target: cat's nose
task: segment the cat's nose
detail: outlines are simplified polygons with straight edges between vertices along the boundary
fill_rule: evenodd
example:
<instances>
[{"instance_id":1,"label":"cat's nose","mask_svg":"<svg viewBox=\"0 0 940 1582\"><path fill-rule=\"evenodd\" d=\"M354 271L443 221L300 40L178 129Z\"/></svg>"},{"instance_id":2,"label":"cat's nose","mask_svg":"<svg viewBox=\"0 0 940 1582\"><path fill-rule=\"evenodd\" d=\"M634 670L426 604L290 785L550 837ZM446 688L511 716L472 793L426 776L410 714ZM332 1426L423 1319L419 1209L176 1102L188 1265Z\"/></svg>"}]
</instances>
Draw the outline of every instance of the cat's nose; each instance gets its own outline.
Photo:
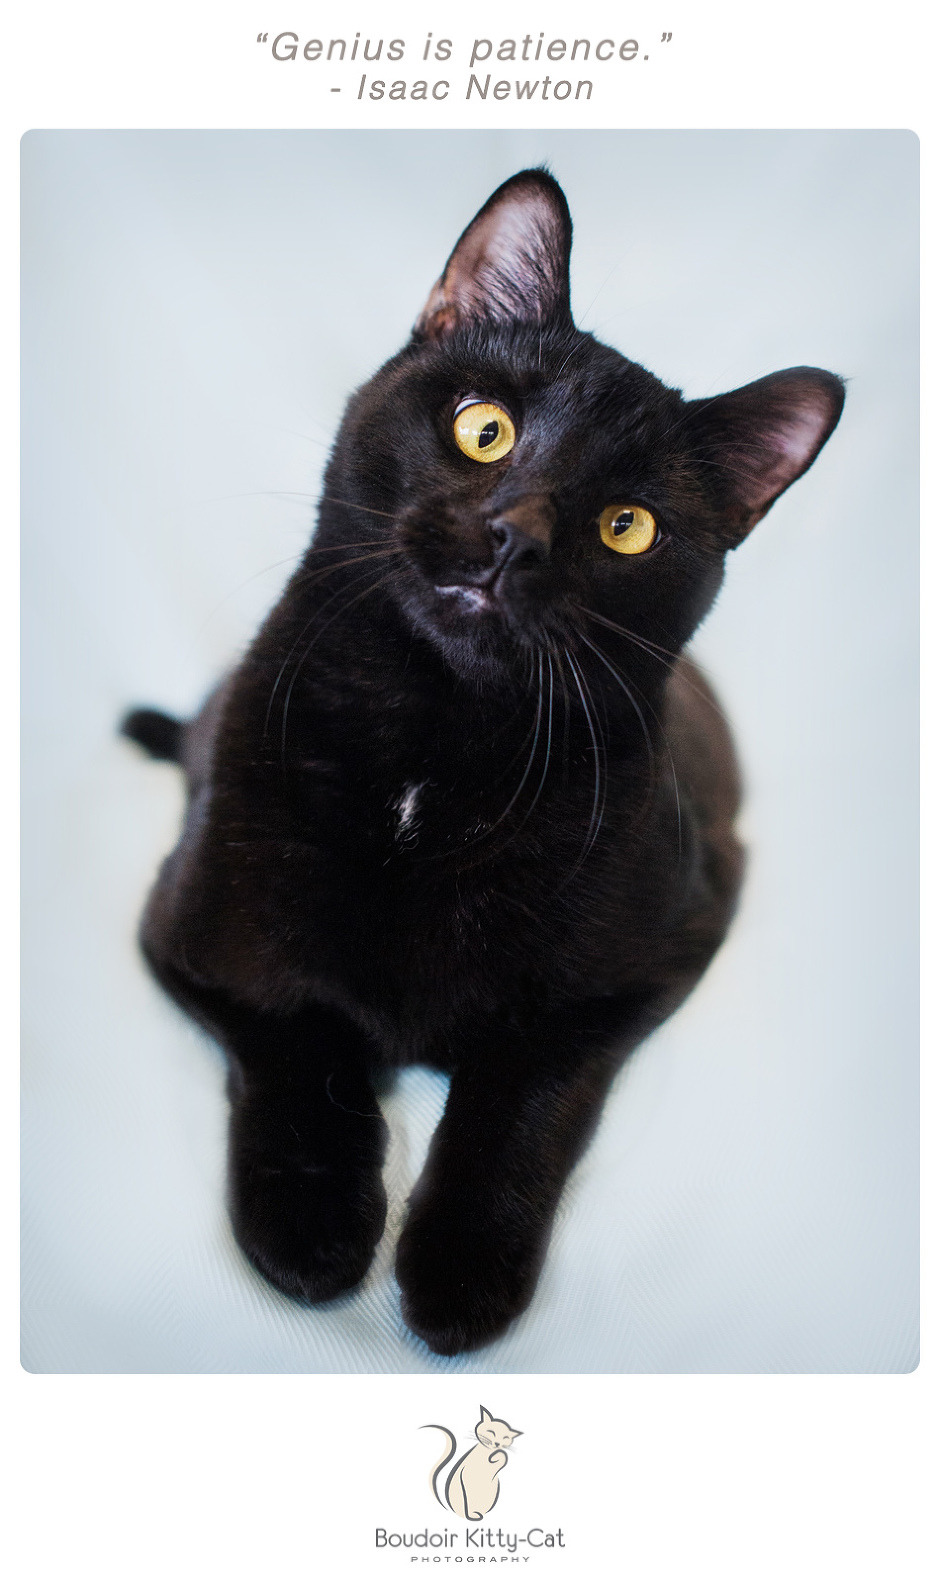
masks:
<instances>
[{"instance_id":1,"label":"cat's nose","mask_svg":"<svg viewBox=\"0 0 940 1582\"><path fill-rule=\"evenodd\" d=\"M554 507L548 497L531 495L522 499L490 521L489 532L493 544L494 566L501 572L511 566L513 570L535 568L546 563L550 553L555 516Z\"/></svg>"}]
</instances>

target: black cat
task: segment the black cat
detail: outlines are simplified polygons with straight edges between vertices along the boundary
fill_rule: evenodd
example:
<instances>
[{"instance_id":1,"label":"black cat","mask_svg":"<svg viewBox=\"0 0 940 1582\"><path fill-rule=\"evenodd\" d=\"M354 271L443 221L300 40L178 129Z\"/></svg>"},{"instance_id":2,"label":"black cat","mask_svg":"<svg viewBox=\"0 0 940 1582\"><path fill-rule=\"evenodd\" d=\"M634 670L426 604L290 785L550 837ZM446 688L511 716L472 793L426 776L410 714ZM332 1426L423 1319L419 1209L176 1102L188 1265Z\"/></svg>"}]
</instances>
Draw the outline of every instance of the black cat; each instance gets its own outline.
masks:
<instances>
[{"instance_id":1,"label":"black cat","mask_svg":"<svg viewBox=\"0 0 940 1582\"><path fill-rule=\"evenodd\" d=\"M250 1260L281 1290L313 1302L332 1298L363 1278L385 1223L381 1173L386 1130L371 1083L381 1069L421 1061L451 1073L449 1097L399 1243L397 1265L406 1323L436 1351L447 1355L489 1343L526 1307L538 1277L559 1195L624 1057L686 997L722 941L735 903L743 859L732 827L739 795L731 740L705 681L679 653L714 600L726 555L813 460L840 418L843 384L821 369L791 368L714 399L690 401L572 324L569 306L570 217L562 191L545 171L527 170L500 186L461 237L406 346L351 400L329 464L314 544L244 660L189 726L144 710L125 721L127 735L186 768L191 797L183 838L162 869L142 923L143 948L162 986L223 1043L230 1062L230 1205L237 1237Z\"/></svg>"}]
</instances>

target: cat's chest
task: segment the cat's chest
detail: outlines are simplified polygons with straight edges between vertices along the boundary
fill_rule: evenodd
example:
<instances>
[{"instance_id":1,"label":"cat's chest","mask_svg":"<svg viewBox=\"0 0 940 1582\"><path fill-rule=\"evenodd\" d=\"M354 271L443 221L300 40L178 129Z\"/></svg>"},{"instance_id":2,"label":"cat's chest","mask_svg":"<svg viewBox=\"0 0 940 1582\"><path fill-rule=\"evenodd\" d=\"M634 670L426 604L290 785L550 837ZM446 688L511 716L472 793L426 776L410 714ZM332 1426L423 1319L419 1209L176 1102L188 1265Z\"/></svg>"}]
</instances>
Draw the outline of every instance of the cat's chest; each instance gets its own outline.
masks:
<instances>
[{"instance_id":1,"label":"cat's chest","mask_svg":"<svg viewBox=\"0 0 940 1582\"><path fill-rule=\"evenodd\" d=\"M570 993L602 995L618 991L655 936L664 895L653 841L636 839L631 782L609 762L600 795L595 762L585 750L536 763L528 743L499 742L501 751L435 752L429 731L416 746L405 733L378 732L364 744L361 731L353 745L322 729L283 775L276 765L261 796L240 790L215 812L216 885L206 926L216 930L223 914L236 941L229 955L259 960L262 977L286 961L291 984L355 1008L387 1031L404 1027L418 1040L469 1018L496 1015L523 993L541 1001ZM231 913L233 892L252 895L252 906Z\"/></svg>"},{"instance_id":2,"label":"cat's chest","mask_svg":"<svg viewBox=\"0 0 940 1582\"><path fill-rule=\"evenodd\" d=\"M464 1465L465 1475L489 1481L495 1478L506 1460L505 1454L492 1447L477 1445L468 1453Z\"/></svg>"},{"instance_id":3,"label":"cat's chest","mask_svg":"<svg viewBox=\"0 0 940 1582\"><path fill-rule=\"evenodd\" d=\"M320 767L313 771L305 802L305 831L316 849L323 842L332 849L337 911L364 907L381 922L390 955L410 962L459 962L462 968L482 957L530 955L539 961L566 948L578 956L589 954L596 931L614 916L623 930L634 896L642 908L661 893L654 847L635 837L631 792L608 775L603 808L599 807L592 768L531 778L479 763L457 773L424 760L405 773L357 787L332 774L324 796Z\"/></svg>"},{"instance_id":4,"label":"cat's chest","mask_svg":"<svg viewBox=\"0 0 940 1582\"><path fill-rule=\"evenodd\" d=\"M591 828L590 811L558 794L526 816L503 815L506 800L479 804L443 797L435 783L408 781L393 798L388 843L378 851L367 882L375 898L374 915L382 920L387 966L386 983L418 1005L440 1004L470 1011L474 1004L492 1004L511 984L578 985L604 993L623 977L621 953L611 947L612 936L624 944L642 930L633 916L633 893L644 911L643 887L631 880L629 855L613 838L613 826L599 832Z\"/></svg>"}]
</instances>

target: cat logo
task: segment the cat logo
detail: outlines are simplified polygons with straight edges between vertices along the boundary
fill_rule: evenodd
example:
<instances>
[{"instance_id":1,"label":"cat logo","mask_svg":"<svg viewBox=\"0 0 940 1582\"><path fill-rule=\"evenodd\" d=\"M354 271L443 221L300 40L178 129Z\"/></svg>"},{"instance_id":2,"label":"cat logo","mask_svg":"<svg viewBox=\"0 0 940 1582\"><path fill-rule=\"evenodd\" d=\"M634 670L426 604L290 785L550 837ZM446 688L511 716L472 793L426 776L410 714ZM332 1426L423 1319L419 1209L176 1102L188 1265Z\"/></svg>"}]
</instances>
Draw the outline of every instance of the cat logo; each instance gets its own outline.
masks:
<instances>
[{"instance_id":1,"label":"cat logo","mask_svg":"<svg viewBox=\"0 0 940 1582\"><path fill-rule=\"evenodd\" d=\"M460 1458L453 1463L441 1489L440 1482L442 1473L455 1455L457 1442L450 1430L439 1424L422 1425L439 1429L446 1437L448 1445L443 1456L433 1467L430 1477L430 1486L437 1501L445 1508L471 1521L481 1520L496 1504L500 1491L499 1476L508 1463L508 1451L522 1431L514 1430L504 1421L494 1418L486 1408L480 1406L480 1419L474 1431L477 1442Z\"/></svg>"}]
</instances>

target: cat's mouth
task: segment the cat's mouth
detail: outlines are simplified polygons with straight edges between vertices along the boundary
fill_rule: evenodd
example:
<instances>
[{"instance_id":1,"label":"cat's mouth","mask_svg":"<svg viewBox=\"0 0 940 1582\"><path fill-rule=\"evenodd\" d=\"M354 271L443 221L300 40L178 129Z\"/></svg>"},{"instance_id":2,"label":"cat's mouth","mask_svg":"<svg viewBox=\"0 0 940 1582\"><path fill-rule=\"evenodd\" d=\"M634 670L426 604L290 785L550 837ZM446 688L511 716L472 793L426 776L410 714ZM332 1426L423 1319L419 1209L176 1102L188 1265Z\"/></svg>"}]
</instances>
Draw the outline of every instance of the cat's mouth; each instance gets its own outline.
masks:
<instances>
[{"instance_id":1,"label":"cat's mouth","mask_svg":"<svg viewBox=\"0 0 940 1582\"><path fill-rule=\"evenodd\" d=\"M446 642L451 637L461 642L470 641L476 653L481 642L489 653L501 639L531 641L538 635L548 613L543 589L533 585L528 577L508 575L505 569L497 568L478 580L466 581L431 581L428 589L433 595L433 607L427 611L432 626L438 636Z\"/></svg>"},{"instance_id":2,"label":"cat's mouth","mask_svg":"<svg viewBox=\"0 0 940 1582\"><path fill-rule=\"evenodd\" d=\"M475 613L499 608L499 602L490 587L459 584L449 584L447 585L435 585L435 592L442 597L461 601L467 611Z\"/></svg>"},{"instance_id":3,"label":"cat's mouth","mask_svg":"<svg viewBox=\"0 0 940 1582\"><path fill-rule=\"evenodd\" d=\"M490 613L504 620L517 621L531 599L532 590L529 578L523 573L513 575L509 567L498 566L476 580L465 582L432 583L436 595L449 603L452 607L474 616Z\"/></svg>"}]
</instances>

